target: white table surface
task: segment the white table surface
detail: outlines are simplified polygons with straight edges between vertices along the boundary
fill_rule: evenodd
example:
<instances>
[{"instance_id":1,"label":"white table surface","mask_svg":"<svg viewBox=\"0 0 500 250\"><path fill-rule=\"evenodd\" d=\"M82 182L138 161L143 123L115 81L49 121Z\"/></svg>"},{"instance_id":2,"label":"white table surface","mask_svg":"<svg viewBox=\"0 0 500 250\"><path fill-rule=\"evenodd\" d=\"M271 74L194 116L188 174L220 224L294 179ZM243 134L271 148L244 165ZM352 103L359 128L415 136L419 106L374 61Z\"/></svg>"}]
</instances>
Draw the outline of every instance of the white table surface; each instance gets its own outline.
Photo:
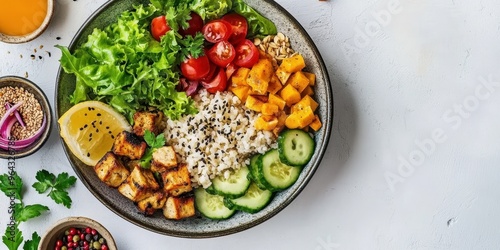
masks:
<instances>
[{"instance_id":1,"label":"white table surface","mask_svg":"<svg viewBox=\"0 0 500 250\"><path fill-rule=\"evenodd\" d=\"M500 4L494 0L471 1L393 0L358 1L336 0L325 1L278 0L306 29L318 47L327 65L334 92L335 107L332 137L322 164L305 190L284 210L266 222L240 233L213 239L184 239L157 234L131 224L109 210L96 199L80 181L69 191L74 201L70 211L27 187L24 199L26 204L40 203L48 205L52 211L21 225L26 239L35 231L42 235L48 226L66 216L85 216L98 220L112 232L121 250L142 249L307 249L321 250L342 249L499 249L498 226L500 222L500 143L496 141L500 136ZM0 75L20 75L39 83L53 104L55 83L60 52L52 46L56 44L68 45L81 24L105 1L57 0L56 14L48 30L39 38L27 44L17 45L0 44ZM36 170L43 168L55 173L66 172L75 175L63 152L55 124L54 131L45 147L34 155L16 161L17 171L27 184L33 184ZM0 195L0 229L2 236L8 219L6 196ZM7 160L0 160L0 173L6 173ZM38 58L30 59L32 53Z\"/></svg>"}]
</instances>

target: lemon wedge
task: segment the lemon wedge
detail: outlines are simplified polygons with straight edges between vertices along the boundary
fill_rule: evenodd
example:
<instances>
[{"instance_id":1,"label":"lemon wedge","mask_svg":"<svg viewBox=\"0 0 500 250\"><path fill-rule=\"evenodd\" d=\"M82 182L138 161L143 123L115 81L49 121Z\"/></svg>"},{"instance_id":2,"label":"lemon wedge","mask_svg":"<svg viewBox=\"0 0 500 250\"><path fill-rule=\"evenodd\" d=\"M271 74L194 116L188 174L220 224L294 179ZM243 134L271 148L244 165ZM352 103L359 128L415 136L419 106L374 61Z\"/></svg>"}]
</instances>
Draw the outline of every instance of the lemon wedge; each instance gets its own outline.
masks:
<instances>
[{"instance_id":1,"label":"lemon wedge","mask_svg":"<svg viewBox=\"0 0 500 250\"><path fill-rule=\"evenodd\" d=\"M96 101L86 101L77 104L64 113L58 120L60 127L60 134L67 146L74 155L84 163L93 167L106 153L111 150L115 137L121 132L125 130L130 131L131 127L125 117L116 111L110 106L102 102Z\"/></svg>"}]
</instances>

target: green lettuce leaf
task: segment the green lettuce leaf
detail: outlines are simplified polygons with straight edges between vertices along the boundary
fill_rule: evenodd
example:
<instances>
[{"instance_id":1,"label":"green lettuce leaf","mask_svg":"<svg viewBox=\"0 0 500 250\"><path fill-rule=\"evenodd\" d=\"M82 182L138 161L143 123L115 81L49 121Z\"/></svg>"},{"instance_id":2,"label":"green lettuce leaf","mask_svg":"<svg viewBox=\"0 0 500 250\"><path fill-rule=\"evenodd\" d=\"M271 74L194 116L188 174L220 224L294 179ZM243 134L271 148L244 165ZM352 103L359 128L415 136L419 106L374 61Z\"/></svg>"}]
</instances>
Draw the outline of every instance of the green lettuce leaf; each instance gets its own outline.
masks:
<instances>
[{"instance_id":1,"label":"green lettuce leaf","mask_svg":"<svg viewBox=\"0 0 500 250\"><path fill-rule=\"evenodd\" d=\"M274 23L260 14L248 5L242 0L234 0L232 10L237 13L243 16L247 19L248 25L248 36L251 37L257 37L255 36L261 37L269 35L273 35L277 34L277 29Z\"/></svg>"},{"instance_id":2,"label":"green lettuce leaf","mask_svg":"<svg viewBox=\"0 0 500 250\"><path fill-rule=\"evenodd\" d=\"M232 9L233 4L233 0L193 0L190 5L191 10L199 14L205 22L206 21L216 19L221 17Z\"/></svg>"}]
</instances>

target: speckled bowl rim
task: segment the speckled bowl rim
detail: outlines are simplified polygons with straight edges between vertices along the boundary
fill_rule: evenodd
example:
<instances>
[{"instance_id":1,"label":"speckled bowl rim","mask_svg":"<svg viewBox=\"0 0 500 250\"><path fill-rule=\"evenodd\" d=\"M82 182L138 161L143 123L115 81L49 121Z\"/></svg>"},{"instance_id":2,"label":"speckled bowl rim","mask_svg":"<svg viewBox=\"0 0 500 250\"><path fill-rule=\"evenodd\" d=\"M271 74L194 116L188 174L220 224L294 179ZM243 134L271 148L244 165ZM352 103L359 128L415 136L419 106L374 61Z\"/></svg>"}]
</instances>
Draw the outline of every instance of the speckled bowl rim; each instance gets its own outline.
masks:
<instances>
[{"instance_id":1,"label":"speckled bowl rim","mask_svg":"<svg viewBox=\"0 0 500 250\"><path fill-rule=\"evenodd\" d=\"M109 250L118 250L115 241L111 234L103 225L96 221L87 217L75 216L72 217L67 217L59 220L47 229L43 236L42 236L38 246L38 250L43 250L52 249L48 247L55 243L60 235L62 235L65 231L67 229L71 227L90 227L96 229L101 236L105 239Z\"/></svg>"},{"instance_id":2,"label":"speckled bowl rim","mask_svg":"<svg viewBox=\"0 0 500 250\"><path fill-rule=\"evenodd\" d=\"M50 104L47 97L41 88L33 82L25 78L17 76L10 75L0 77L0 88L10 86L10 85L1 84L7 82L19 82L24 85L26 85L25 89L33 94L40 104L42 108L46 118L46 127L44 132L40 136L35 143L28 147L12 154L10 154L8 150L0 149L0 158L7 159L13 159L22 158L30 155L34 153L40 149L44 145L48 139L52 130L52 122L53 118ZM0 107L3 108L3 103Z\"/></svg>"},{"instance_id":3,"label":"speckled bowl rim","mask_svg":"<svg viewBox=\"0 0 500 250\"><path fill-rule=\"evenodd\" d=\"M33 40L40 36L48 27L51 20L53 16L55 6L54 1L55 0L47 0L48 5L47 6L47 12L45 17L43 21L39 27L35 30L27 35L17 36L6 35L2 33L0 33L0 41L2 42L14 44L25 43Z\"/></svg>"},{"instance_id":4,"label":"speckled bowl rim","mask_svg":"<svg viewBox=\"0 0 500 250\"><path fill-rule=\"evenodd\" d=\"M312 159L304 168L298 181L288 189L276 195L275 199L281 198L285 199L283 202L273 205L273 200L264 210L254 214L248 214L247 217L258 217L243 224L240 221L230 222L233 218L223 221L213 221L199 217L187 219L194 220L197 229L199 227L207 228L206 232L202 230L195 232L183 231L176 228L166 227L165 224L161 226L148 224L151 218L146 218L142 215L141 219L136 219L138 212L134 206L135 213L130 211L128 207L133 206L132 202L123 197L118 199L124 200L129 203L126 208L119 204L120 201L111 200L108 190L106 196L93 189L93 187L100 188L106 185L101 182L97 183L87 180L84 172L82 172L83 167L92 168L87 166L80 167L81 162L73 156L61 138L61 142L64 150L73 168L80 179L93 195L103 204L116 214L128 221L138 226L156 233L177 237L186 238L208 238L219 237L236 233L249 229L266 221L278 213L290 204L300 193L311 179L319 166L328 146L332 128L333 114L333 98L332 89L327 69L323 60L316 46L311 38L300 24L291 14L278 4L271 0L254 0L254 5L250 5L259 11L258 3L266 3L276 11L281 13L286 17L286 21L292 23L294 27L306 41L312 54L316 58L317 69L321 74L321 78L324 79L324 103L320 103L319 109L323 109L325 116L320 118L324 121L323 126L319 131L320 137L314 137L321 142L317 143L315 152ZM75 47L84 34L87 27L94 19L98 19L101 12L120 4L120 1L110 0L104 4L89 17L75 35L68 48L73 51ZM59 117L65 112L60 107L68 104L59 102L60 81L69 77L60 66L58 74L57 83L55 93L56 116ZM227 223L233 226L220 229L216 228ZM67 98L68 93L64 93L61 98ZM241 216L235 219L246 219L245 216ZM144 3L146 0L133 0ZM183 223L183 221L174 221L174 223ZM208 224L196 224L199 222ZM191 229L191 225L186 227ZM93 175L91 178L96 179ZM288 31L281 31L285 33Z\"/></svg>"}]
</instances>

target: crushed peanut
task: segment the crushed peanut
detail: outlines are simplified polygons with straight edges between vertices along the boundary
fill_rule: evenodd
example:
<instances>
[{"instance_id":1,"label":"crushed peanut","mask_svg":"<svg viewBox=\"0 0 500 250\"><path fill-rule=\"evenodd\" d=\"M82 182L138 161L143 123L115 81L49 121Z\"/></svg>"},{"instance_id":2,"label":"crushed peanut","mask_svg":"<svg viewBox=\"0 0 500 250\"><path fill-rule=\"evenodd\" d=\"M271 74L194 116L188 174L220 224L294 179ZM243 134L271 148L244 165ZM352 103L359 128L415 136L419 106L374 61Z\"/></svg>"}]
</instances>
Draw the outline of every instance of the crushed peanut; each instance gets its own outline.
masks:
<instances>
[{"instance_id":1,"label":"crushed peanut","mask_svg":"<svg viewBox=\"0 0 500 250\"><path fill-rule=\"evenodd\" d=\"M2 87L0 90L0 118L6 113L5 105L7 102L13 105L21 101L24 103L19 107L18 111L20 115L26 126L24 129L19 123L15 123L12 128L11 135L14 139L19 140L28 138L34 135L41 126L43 119L43 111L40 104L33 94L21 87Z\"/></svg>"},{"instance_id":2,"label":"crushed peanut","mask_svg":"<svg viewBox=\"0 0 500 250\"><path fill-rule=\"evenodd\" d=\"M282 33L279 32L275 35L270 35L263 38L264 39L256 38L254 40L254 44L261 50L265 52L273 57L273 64L280 62L284 59L293 56L297 54L291 47L289 38Z\"/></svg>"}]
</instances>

